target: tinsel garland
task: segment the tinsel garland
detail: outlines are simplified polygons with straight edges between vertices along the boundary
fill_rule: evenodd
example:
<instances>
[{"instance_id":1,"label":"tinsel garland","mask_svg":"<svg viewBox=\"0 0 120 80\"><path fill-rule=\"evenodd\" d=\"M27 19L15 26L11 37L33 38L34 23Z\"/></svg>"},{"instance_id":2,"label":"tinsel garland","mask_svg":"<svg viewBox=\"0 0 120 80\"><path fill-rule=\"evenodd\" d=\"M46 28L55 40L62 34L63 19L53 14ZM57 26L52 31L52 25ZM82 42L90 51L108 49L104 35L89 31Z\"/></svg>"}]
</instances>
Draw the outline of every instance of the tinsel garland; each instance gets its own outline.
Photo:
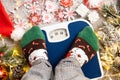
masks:
<instances>
[{"instance_id":1,"label":"tinsel garland","mask_svg":"<svg viewBox=\"0 0 120 80\"><path fill-rule=\"evenodd\" d=\"M120 77L120 16L119 11L117 7L118 7L118 3L116 8L115 4L114 6L112 3L111 5L107 6L109 5L104 5L100 11L101 15L105 18L104 25L99 27L96 32L97 35L99 39L100 43L100 55L101 61L104 71L104 75L102 79L99 80L118 80L120 79L119 75Z\"/></svg>"},{"instance_id":2,"label":"tinsel garland","mask_svg":"<svg viewBox=\"0 0 120 80\"><path fill-rule=\"evenodd\" d=\"M7 38L1 36L0 39L2 39L2 41L0 41L1 42L0 49L0 80L20 80L23 75L28 71L29 67L27 63L26 64L26 59L24 57L21 53L21 48L17 45L19 44L12 46L14 47L10 49L10 47L7 43L6 40Z\"/></svg>"}]
</instances>

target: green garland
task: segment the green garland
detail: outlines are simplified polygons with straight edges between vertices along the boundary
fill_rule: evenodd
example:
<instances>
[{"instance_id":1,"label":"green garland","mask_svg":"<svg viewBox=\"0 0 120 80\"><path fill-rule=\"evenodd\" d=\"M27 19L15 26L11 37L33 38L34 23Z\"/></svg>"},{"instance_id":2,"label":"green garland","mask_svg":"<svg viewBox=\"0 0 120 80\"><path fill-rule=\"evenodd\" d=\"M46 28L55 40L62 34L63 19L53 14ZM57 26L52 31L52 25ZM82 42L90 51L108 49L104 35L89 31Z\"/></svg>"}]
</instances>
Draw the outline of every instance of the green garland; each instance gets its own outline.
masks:
<instances>
[{"instance_id":1,"label":"green garland","mask_svg":"<svg viewBox=\"0 0 120 80\"><path fill-rule=\"evenodd\" d=\"M3 66L7 71L9 75L8 76L8 80L20 80L23 75L27 72L26 69L24 69L26 66L29 67L27 63L25 58L24 57L21 53L21 50L19 46L17 46L13 47L10 51L9 48L7 45L3 45L5 46L0 47L0 55L1 53L0 59L1 63L0 61L0 66ZM5 78L1 79L4 80L4 79Z\"/></svg>"}]
</instances>

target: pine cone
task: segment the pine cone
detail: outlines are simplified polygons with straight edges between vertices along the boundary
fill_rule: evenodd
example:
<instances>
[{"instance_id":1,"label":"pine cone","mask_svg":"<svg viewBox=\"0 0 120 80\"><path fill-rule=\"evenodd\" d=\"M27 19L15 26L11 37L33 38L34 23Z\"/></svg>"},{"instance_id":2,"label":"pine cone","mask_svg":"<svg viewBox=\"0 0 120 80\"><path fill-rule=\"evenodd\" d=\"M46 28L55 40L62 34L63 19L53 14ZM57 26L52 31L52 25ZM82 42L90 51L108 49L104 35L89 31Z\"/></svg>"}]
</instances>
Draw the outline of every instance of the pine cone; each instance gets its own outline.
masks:
<instances>
[{"instance_id":1,"label":"pine cone","mask_svg":"<svg viewBox=\"0 0 120 80\"><path fill-rule=\"evenodd\" d=\"M20 80L23 75L24 75L25 71L24 71L22 66L18 65L19 66L16 66L12 68L13 74L13 78L16 80L16 79Z\"/></svg>"}]
</instances>

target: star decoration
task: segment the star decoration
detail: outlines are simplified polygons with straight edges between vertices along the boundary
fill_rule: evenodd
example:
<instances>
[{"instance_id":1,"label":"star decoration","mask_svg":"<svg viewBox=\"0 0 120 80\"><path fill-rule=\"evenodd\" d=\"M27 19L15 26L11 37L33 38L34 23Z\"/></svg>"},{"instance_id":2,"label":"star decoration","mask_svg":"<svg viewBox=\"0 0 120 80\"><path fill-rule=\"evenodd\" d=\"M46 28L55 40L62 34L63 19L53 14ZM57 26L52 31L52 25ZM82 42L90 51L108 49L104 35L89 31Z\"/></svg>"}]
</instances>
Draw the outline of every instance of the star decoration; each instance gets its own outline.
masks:
<instances>
[{"instance_id":1,"label":"star decoration","mask_svg":"<svg viewBox=\"0 0 120 80\"><path fill-rule=\"evenodd\" d=\"M33 25L38 25L41 21L41 15L40 15L36 13L31 13L28 19L29 19L29 23L31 23Z\"/></svg>"},{"instance_id":2,"label":"star decoration","mask_svg":"<svg viewBox=\"0 0 120 80\"><path fill-rule=\"evenodd\" d=\"M76 18L74 16L77 14L73 13L75 12L70 9L66 8L66 11L64 11L65 16L63 17L68 20L68 21L72 19L72 20Z\"/></svg>"}]
</instances>

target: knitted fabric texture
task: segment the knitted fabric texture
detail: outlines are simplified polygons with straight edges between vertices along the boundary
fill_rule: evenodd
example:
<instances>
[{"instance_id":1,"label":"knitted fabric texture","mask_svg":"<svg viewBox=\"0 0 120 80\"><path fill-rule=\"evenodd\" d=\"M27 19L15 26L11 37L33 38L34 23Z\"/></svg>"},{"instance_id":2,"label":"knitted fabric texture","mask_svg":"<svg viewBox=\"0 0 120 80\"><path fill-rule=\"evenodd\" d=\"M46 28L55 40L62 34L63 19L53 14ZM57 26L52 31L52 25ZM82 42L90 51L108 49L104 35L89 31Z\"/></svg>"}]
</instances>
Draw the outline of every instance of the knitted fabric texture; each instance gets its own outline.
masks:
<instances>
[{"instance_id":1,"label":"knitted fabric texture","mask_svg":"<svg viewBox=\"0 0 120 80\"><path fill-rule=\"evenodd\" d=\"M98 39L94 32L91 28L92 27L85 27L80 33L79 31L78 37L80 37L89 43L94 50L97 51L99 50L99 44Z\"/></svg>"},{"instance_id":2,"label":"knitted fabric texture","mask_svg":"<svg viewBox=\"0 0 120 80\"><path fill-rule=\"evenodd\" d=\"M43 33L38 26L33 26L30 30L25 33L21 41L21 45L22 47L26 46L26 45L34 40L38 39L42 39L45 40L45 37Z\"/></svg>"}]
</instances>

